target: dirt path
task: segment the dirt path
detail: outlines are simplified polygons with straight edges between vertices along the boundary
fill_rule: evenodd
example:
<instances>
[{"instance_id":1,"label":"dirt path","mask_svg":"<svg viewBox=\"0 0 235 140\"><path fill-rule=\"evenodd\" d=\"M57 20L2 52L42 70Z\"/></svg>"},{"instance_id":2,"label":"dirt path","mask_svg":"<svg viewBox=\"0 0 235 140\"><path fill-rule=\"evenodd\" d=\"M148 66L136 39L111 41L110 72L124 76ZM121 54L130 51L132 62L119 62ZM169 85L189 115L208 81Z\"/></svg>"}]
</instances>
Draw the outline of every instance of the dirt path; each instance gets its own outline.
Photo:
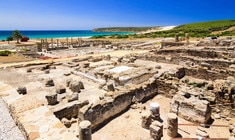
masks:
<instances>
[{"instance_id":1,"label":"dirt path","mask_svg":"<svg viewBox=\"0 0 235 140\"><path fill-rule=\"evenodd\" d=\"M0 115L1 113L0 118L0 140L25 140L22 134L18 128L15 124L15 123L11 116L10 115L8 108L7 109L6 105L2 99L0 97Z\"/></svg>"}]
</instances>

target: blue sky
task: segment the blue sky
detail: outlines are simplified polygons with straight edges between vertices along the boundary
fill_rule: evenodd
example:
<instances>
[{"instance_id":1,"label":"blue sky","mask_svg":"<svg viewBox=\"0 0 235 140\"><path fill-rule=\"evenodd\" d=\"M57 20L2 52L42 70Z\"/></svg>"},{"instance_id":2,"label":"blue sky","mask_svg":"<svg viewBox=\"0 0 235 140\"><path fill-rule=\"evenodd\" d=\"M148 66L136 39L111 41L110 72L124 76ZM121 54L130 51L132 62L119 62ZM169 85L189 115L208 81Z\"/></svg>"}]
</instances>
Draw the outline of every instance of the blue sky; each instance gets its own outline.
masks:
<instances>
[{"instance_id":1,"label":"blue sky","mask_svg":"<svg viewBox=\"0 0 235 140\"><path fill-rule=\"evenodd\" d=\"M0 30L11 30L15 29L24 30L22 29L30 30L34 29L38 30L45 29L50 29L54 30L59 29L91 29L101 27L110 27L133 26L156 26L179 25L187 23L214 20L231 19L235 19L235 12L234 8L235 4L235 0L1 0L0 5Z\"/></svg>"}]
</instances>

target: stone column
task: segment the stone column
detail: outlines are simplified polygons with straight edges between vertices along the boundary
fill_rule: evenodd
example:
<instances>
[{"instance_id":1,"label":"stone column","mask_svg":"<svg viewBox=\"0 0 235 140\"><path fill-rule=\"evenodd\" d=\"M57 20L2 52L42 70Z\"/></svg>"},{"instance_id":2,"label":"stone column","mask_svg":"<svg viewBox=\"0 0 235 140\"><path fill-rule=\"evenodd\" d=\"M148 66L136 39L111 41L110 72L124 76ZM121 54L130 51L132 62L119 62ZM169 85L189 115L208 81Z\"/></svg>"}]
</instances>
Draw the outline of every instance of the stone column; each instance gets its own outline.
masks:
<instances>
[{"instance_id":1,"label":"stone column","mask_svg":"<svg viewBox=\"0 0 235 140\"><path fill-rule=\"evenodd\" d=\"M179 34L177 32L175 35L175 42L179 42Z\"/></svg>"},{"instance_id":2,"label":"stone column","mask_svg":"<svg viewBox=\"0 0 235 140\"><path fill-rule=\"evenodd\" d=\"M71 44L73 44L73 38L71 36Z\"/></svg>"},{"instance_id":3,"label":"stone column","mask_svg":"<svg viewBox=\"0 0 235 140\"><path fill-rule=\"evenodd\" d=\"M57 39L57 47L59 47L59 39Z\"/></svg>"},{"instance_id":4,"label":"stone column","mask_svg":"<svg viewBox=\"0 0 235 140\"><path fill-rule=\"evenodd\" d=\"M178 119L177 115L173 113L169 113L168 115L167 122L167 130L168 128L167 132L168 136L173 137L173 138L177 137L178 133Z\"/></svg>"},{"instance_id":5,"label":"stone column","mask_svg":"<svg viewBox=\"0 0 235 140\"><path fill-rule=\"evenodd\" d=\"M53 49L54 47L53 38L51 38L51 45Z\"/></svg>"},{"instance_id":6,"label":"stone column","mask_svg":"<svg viewBox=\"0 0 235 140\"><path fill-rule=\"evenodd\" d=\"M160 118L160 105L157 103L155 102L150 104L150 108L151 116L153 120L158 120L159 122Z\"/></svg>"},{"instance_id":7,"label":"stone column","mask_svg":"<svg viewBox=\"0 0 235 140\"><path fill-rule=\"evenodd\" d=\"M47 40L48 39L45 39L46 47L46 51L48 51L49 46Z\"/></svg>"},{"instance_id":8,"label":"stone column","mask_svg":"<svg viewBox=\"0 0 235 140\"><path fill-rule=\"evenodd\" d=\"M79 128L79 140L92 140L91 133L92 135L91 128L91 123L89 121L85 120L81 122L80 121Z\"/></svg>"}]
</instances>

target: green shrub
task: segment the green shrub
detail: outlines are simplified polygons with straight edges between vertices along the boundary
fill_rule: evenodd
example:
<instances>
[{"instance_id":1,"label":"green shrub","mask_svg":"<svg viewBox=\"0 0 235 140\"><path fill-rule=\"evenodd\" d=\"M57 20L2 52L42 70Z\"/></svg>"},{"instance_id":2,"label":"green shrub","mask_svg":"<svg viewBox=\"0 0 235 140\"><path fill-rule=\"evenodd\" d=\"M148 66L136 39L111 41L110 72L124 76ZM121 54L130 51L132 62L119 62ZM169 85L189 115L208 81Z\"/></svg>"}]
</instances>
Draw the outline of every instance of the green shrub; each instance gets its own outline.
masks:
<instances>
[{"instance_id":1,"label":"green shrub","mask_svg":"<svg viewBox=\"0 0 235 140\"><path fill-rule=\"evenodd\" d=\"M11 51L7 50L3 50L5 51L0 51L0 56L9 56L11 53Z\"/></svg>"}]
</instances>

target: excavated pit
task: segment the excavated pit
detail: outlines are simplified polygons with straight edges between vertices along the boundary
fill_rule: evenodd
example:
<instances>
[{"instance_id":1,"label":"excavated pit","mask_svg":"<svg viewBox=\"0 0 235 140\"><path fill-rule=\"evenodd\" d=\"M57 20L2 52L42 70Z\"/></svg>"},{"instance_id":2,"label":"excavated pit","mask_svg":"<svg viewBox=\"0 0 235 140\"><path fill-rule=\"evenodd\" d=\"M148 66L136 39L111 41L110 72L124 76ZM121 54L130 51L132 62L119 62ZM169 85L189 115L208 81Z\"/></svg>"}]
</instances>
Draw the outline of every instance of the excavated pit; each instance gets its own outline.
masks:
<instances>
[{"instance_id":1,"label":"excavated pit","mask_svg":"<svg viewBox=\"0 0 235 140\"><path fill-rule=\"evenodd\" d=\"M70 61L57 62L53 62L40 65L19 66L0 69L1 73L5 74L0 76L1 84L1 90L0 95L8 105L11 113L16 123L24 135L26 139L78 139L78 135L77 130L79 122L86 120L90 120L93 133L104 127L108 123L134 107L144 103L160 95L172 101L169 104L169 112L173 112L183 119L195 123L209 124L214 119L224 119L229 121L235 117L235 111L234 107L235 97L235 49L232 45L232 43L223 45L223 40L220 40L210 46L201 43L194 45L184 46L172 47L167 46L157 50L151 50L147 53L143 54L132 54L120 57L110 56L104 56L77 58ZM131 49L132 44L116 44L117 49L123 49L123 47ZM27 94L20 94L19 87L25 87L27 90ZM103 45L109 46L109 43Z\"/></svg>"}]
</instances>

